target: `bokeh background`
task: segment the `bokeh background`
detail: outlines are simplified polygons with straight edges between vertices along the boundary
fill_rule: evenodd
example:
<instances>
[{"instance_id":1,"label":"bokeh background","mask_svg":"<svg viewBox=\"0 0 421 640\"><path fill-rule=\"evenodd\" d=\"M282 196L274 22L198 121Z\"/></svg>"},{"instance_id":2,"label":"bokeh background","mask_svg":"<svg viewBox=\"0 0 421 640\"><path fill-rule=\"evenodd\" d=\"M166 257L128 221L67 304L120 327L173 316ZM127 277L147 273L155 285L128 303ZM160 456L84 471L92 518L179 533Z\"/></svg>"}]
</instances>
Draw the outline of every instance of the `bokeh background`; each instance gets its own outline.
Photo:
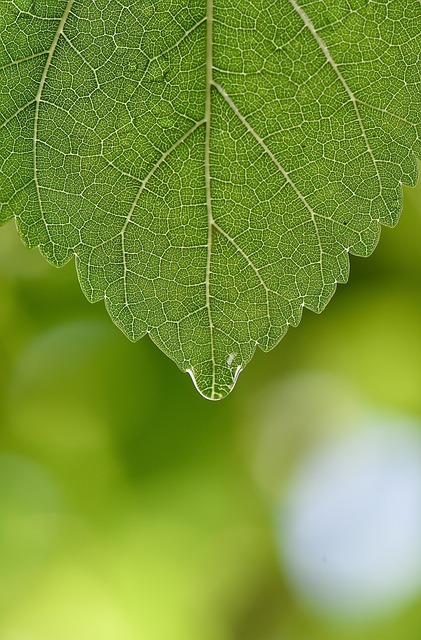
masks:
<instances>
[{"instance_id":1,"label":"bokeh background","mask_svg":"<svg viewBox=\"0 0 421 640\"><path fill-rule=\"evenodd\" d=\"M350 283L340 287L321 317L306 311L302 322L269 354L258 352L241 376L233 393L219 404L201 399L190 382L147 338L133 345L113 326L101 304L90 306L79 289L73 264L56 271L35 251L25 250L11 224L0 230L0 640L407 640L421 637L421 186L405 190L405 208L397 229L384 229L378 249L370 259L352 258Z\"/></svg>"}]
</instances>

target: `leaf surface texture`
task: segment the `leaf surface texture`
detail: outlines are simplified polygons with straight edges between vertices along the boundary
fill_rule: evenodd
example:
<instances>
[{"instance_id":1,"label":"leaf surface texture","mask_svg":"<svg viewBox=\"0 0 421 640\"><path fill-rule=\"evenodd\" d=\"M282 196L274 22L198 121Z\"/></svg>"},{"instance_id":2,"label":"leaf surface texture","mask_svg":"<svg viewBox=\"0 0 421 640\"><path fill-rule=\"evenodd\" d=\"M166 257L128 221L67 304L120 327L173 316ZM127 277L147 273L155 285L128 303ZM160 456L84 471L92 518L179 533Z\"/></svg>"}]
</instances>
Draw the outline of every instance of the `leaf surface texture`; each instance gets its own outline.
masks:
<instances>
[{"instance_id":1,"label":"leaf surface texture","mask_svg":"<svg viewBox=\"0 0 421 640\"><path fill-rule=\"evenodd\" d=\"M395 225L401 209L402 183L415 185L420 123L420 2L414 0L191 0L1 0L0 27L0 221L16 218L19 231L28 246L38 246L49 261L61 266L74 256L82 289L90 301L104 300L113 321L134 341L148 333L155 343L192 377L200 393L216 400L226 395L257 346L269 351L291 326L298 325L304 306L319 313L349 273L349 253L368 256L376 246L382 225Z\"/></svg>"}]
</instances>

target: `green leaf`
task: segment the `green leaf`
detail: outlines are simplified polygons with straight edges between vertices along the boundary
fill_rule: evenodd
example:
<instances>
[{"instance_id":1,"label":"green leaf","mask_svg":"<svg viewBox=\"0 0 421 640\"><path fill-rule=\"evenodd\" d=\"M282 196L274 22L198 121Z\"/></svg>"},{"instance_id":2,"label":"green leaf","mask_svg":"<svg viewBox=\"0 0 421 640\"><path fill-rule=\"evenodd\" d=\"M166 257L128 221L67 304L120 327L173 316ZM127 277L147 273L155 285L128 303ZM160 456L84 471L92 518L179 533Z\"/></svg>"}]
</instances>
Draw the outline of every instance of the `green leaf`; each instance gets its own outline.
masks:
<instances>
[{"instance_id":1,"label":"green leaf","mask_svg":"<svg viewBox=\"0 0 421 640\"><path fill-rule=\"evenodd\" d=\"M51 263L60 266L75 256L81 287L90 301L104 300L113 321L134 341L146 334L184 370L190 373L200 393L213 400L227 395L257 346L270 350L291 326L299 323L303 306L320 313L349 271L349 254L370 255L378 241L381 225L395 225L401 209L402 184L416 184L415 152L419 154L420 97L419 80L421 6L418 0L176 0L2 0L0 23L0 220L16 219L20 234L28 246L37 246Z\"/></svg>"}]
</instances>

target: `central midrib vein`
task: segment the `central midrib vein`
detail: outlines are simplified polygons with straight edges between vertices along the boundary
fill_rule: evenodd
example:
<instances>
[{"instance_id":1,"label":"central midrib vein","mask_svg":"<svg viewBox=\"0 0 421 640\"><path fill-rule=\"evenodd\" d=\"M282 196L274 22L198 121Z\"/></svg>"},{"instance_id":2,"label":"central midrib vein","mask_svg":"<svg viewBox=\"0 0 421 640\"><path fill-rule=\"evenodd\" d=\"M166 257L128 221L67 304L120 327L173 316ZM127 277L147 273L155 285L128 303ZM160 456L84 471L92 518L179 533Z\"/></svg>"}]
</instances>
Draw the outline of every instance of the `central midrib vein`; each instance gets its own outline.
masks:
<instances>
[{"instance_id":1,"label":"central midrib vein","mask_svg":"<svg viewBox=\"0 0 421 640\"><path fill-rule=\"evenodd\" d=\"M208 230L207 249L206 278L206 305L208 312L210 331L212 366L212 386L211 395L214 396L215 388L215 376L216 370L214 343L214 328L211 309L210 298L210 282L211 260L214 222L212 212L211 176L210 173L210 146L211 124L211 95L213 79L213 0L207 0L207 22L206 45L206 79L205 112L206 131L205 138L205 173L206 199Z\"/></svg>"}]
</instances>

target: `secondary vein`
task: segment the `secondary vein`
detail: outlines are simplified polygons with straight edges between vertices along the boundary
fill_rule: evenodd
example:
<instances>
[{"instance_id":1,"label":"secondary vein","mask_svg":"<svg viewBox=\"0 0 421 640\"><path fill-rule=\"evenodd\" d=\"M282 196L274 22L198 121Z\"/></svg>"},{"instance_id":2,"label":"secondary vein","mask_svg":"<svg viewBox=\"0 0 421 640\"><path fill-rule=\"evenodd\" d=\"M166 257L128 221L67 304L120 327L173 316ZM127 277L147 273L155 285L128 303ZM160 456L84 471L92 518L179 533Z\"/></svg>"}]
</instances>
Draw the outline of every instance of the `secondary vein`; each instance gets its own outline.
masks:
<instances>
[{"instance_id":1,"label":"secondary vein","mask_svg":"<svg viewBox=\"0 0 421 640\"><path fill-rule=\"evenodd\" d=\"M333 57L325 41L322 39L313 23L305 12L295 0L289 0L291 5L315 40L323 53L328 63L331 67L345 90L351 103L352 103L363 139L375 171L379 187L380 193L382 193L382 183L377 163L367 135L358 105L359 100L357 99L342 73L338 64Z\"/></svg>"},{"instance_id":2,"label":"secondary vein","mask_svg":"<svg viewBox=\"0 0 421 640\"><path fill-rule=\"evenodd\" d=\"M60 36L62 35L65 24L74 4L74 0L69 0L59 24L49 51L47 60L43 71L35 100L35 111L34 126L33 149L34 179L36 187L37 196L41 214L49 238L52 243L51 236L43 212L39 185L37 175L37 154L38 132L39 114L42 94L51 64Z\"/></svg>"}]
</instances>

